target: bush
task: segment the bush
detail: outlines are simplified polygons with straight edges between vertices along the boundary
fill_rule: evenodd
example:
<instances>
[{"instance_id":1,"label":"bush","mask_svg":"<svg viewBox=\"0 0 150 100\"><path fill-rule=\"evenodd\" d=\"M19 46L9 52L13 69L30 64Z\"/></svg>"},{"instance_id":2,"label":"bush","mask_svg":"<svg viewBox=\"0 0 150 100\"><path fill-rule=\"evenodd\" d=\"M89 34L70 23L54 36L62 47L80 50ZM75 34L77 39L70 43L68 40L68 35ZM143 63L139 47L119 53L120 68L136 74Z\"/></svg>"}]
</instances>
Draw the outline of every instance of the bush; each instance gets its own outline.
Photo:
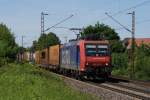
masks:
<instances>
[{"instance_id":1,"label":"bush","mask_svg":"<svg viewBox=\"0 0 150 100\"><path fill-rule=\"evenodd\" d=\"M128 57L127 53L113 53L112 56L112 63L114 67L113 70L112 74L118 75L121 76L119 75L127 76L128 74Z\"/></svg>"},{"instance_id":2,"label":"bush","mask_svg":"<svg viewBox=\"0 0 150 100\"><path fill-rule=\"evenodd\" d=\"M7 59L5 59L1 57L0 60L0 67L6 64L7 63Z\"/></svg>"},{"instance_id":3,"label":"bush","mask_svg":"<svg viewBox=\"0 0 150 100\"><path fill-rule=\"evenodd\" d=\"M141 80L150 80L150 46L142 45L140 47L136 48L135 53L135 60L134 77L135 75L134 79ZM115 75L121 76L125 76L130 77L129 74L130 76L131 68L131 64L129 58L128 60L128 56L130 56L129 54L125 52L126 53L113 53L112 56L112 63L114 66L112 74Z\"/></svg>"},{"instance_id":4,"label":"bush","mask_svg":"<svg viewBox=\"0 0 150 100\"><path fill-rule=\"evenodd\" d=\"M145 80L150 80L150 55L146 53L149 53L144 51L146 50L144 49L139 48L136 53L135 66L136 66L135 69L135 77L136 79Z\"/></svg>"}]
</instances>

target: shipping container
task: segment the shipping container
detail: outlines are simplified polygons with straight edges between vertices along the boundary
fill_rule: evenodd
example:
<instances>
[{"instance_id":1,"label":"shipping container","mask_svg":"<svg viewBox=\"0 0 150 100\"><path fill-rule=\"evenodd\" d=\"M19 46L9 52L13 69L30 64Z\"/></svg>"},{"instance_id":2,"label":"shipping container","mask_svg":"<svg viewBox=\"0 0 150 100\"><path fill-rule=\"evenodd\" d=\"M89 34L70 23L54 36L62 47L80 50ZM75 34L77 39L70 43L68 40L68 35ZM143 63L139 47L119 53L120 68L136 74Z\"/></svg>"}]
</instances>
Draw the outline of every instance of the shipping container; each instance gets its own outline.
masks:
<instances>
[{"instance_id":1,"label":"shipping container","mask_svg":"<svg viewBox=\"0 0 150 100\"><path fill-rule=\"evenodd\" d=\"M25 62L29 61L30 53L31 52L24 52L22 53L18 53L17 56L17 60L20 62L26 61Z\"/></svg>"},{"instance_id":2,"label":"shipping container","mask_svg":"<svg viewBox=\"0 0 150 100\"><path fill-rule=\"evenodd\" d=\"M59 50L60 45L56 45L54 46L50 46L49 49L49 65L54 66L59 66L59 54L60 48Z\"/></svg>"},{"instance_id":3,"label":"shipping container","mask_svg":"<svg viewBox=\"0 0 150 100\"><path fill-rule=\"evenodd\" d=\"M61 65L61 68L65 68L75 70L79 70L79 51L78 42L77 41L74 41L70 42L66 44L65 43L61 49L61 59L60 57L61 61L61 63L60 61Z\"/></svg>"},{"instance_id":4,"label":"shipping container","mask_svg":"<svg viewBox=\"0 0 150 100\"><path fill-rule=\"evenodd\" d=\"M30 56L30 52L24 52L23 55L23 60L25 61L29 61Z\"/></svg>"},{"instance_id":5,"label":"shipping container","mask_svg":"<svg viewBox=\"0 0 150 100\"><path fill-rule=\"evenodd\" d=\"M43 67L48 67L49 63L48 64L49 58L49 48L46 48L40 51L40 58L41 62L40 62Z\"/></svg>"},{"instance_id":6,"label":"shipping container","mask_svg":"<svg viewBox=\"0 0 150 100\"><path fill-rule=\"evenodd\" d=\"M40 62L40 51L36 51L35 54L35 62L36 64L40 64L41 60Z\"/></svg>"},{"instance_id":7,"label":"shipping container","mask_svg":"<svg viewBox=\"0 0 150 100\"><path fill-rule=\"evenodd\" d=\"M34 52L30 52L29 57L29 62L33 64L35 63L35 53Z\"/></svg>"}]
</instances>

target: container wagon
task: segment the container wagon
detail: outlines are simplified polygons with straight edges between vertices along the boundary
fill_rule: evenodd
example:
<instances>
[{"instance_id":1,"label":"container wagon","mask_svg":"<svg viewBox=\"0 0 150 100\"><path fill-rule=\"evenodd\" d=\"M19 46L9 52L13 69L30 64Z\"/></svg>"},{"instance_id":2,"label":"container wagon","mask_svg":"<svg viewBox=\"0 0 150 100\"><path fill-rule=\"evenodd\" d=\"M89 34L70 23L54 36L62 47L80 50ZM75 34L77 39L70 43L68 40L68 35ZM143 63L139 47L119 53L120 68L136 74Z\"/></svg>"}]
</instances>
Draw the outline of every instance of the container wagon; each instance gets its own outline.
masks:
<instances>
[{"instance_id":1,"label":"container wagon","mask_svg":"<svg viewBox=\"0 0 150 100\"><path fill-rule=\"evenodd\" d=\"M30 60L30 52L24 52L23 55L23 60L27 62L31 61Z\"/></svg>"},{"instance_id":2,"label":"container wagon","mask_svg":"<svg viewBox=\"0 0 150 100\"><path fill-rule=\"evenodd\" d=\"M49 62L48 60L49 68L56 71L60 70L59 69L60 61L60 45L53 45L55 46L50 46L49 49Z\"/></svg>"},{"instance_id":3,"label":"container wagon","mask_svg":"<svg viewBox=\"0 0 150 100\"><path fill-rule=\"evenodd\" d=\"M48 68L49 64L49 48L46 48L40 51L40 63L42 67Z\"/></svg>"},{"instance_id":4,"label":"container wagon","mask_svg":"<svg viewBox=\"0 0 150 100\"><path fill-rule=\"evenodd\" d=\"M41 55L39 50L37 51L35 51L35 62L38 66L39 65L41 64L40 57L41 59L40 55Z\"/></svg>"}]
</instances>

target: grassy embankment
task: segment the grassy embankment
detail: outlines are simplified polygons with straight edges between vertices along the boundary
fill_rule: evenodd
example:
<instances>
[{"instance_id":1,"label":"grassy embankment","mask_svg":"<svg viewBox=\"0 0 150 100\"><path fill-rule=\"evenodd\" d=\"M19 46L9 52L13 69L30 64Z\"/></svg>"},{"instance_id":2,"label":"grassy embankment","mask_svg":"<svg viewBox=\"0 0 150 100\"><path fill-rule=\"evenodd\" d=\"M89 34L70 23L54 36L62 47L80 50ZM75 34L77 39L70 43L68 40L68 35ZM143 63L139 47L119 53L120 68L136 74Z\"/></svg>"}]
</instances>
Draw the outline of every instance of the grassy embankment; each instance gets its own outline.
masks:
<instances>
[{"instance_id":1,"label":"grassy embankment","mask_svg":"<svg viewBox=\"0 0 150 100\"><path fill-rule=\"evenodd\" d=\"M62 79L49 72L31 65L27 64L21 65L12 64L10 65L4 66L0 68L0 100L92 100L96 98L91 95L87 94L74 90L67 86L65 84L62 80Z\"/></svg>"}]
</instances>

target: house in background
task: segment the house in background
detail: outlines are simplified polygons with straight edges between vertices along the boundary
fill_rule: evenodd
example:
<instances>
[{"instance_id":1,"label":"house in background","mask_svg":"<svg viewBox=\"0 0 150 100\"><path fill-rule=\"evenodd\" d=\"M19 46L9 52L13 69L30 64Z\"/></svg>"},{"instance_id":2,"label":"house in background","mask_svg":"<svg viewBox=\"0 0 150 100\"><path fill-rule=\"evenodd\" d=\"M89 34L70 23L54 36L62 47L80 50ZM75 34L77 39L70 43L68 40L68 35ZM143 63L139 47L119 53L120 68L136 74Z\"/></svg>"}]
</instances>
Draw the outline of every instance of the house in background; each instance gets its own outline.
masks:
<instances>
[{"instance_id":1,"label":"house in background","mask_svg":"<svg viewBox=\"0 0 150 100\"><path fill-rule=\"evenodd\" d=\"M135 42L137 47L141 46L143 44L150 45L150 38L135 38ZM123 44L127 47L125 48L130 49L132 44L132 38L125 38L123 41Z\"/></svg>"}]
</instances>

